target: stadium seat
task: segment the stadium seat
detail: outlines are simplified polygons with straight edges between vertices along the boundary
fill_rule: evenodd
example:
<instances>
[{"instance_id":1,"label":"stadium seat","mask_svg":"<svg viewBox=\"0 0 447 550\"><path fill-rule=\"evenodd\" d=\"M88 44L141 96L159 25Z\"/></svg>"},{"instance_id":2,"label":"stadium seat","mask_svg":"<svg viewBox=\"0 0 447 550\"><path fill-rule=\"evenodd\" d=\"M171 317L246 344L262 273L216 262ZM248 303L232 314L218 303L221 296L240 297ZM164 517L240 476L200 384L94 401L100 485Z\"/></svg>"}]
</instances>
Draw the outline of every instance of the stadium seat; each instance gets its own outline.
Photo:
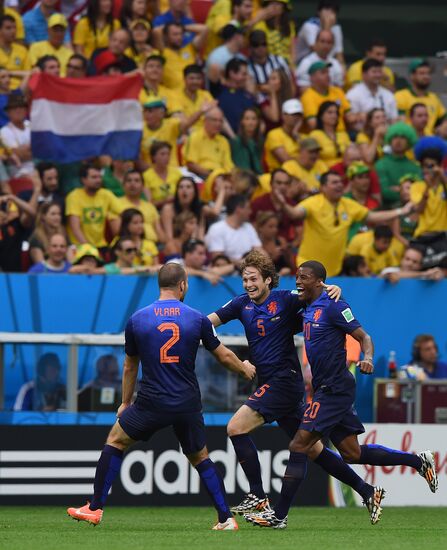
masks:
<instances>
[{"instance_id":1,"label":"stadium seat","mask_svg":"<svg viewBox=\"0 0 447 550\"><path fill-rule=\"evenodd\" d=\"M210 0L191 0L190 4L190 8L192 15L193 19L198 23L205 23L208 13L214 3Z\"/></svg>"}]
</instances>

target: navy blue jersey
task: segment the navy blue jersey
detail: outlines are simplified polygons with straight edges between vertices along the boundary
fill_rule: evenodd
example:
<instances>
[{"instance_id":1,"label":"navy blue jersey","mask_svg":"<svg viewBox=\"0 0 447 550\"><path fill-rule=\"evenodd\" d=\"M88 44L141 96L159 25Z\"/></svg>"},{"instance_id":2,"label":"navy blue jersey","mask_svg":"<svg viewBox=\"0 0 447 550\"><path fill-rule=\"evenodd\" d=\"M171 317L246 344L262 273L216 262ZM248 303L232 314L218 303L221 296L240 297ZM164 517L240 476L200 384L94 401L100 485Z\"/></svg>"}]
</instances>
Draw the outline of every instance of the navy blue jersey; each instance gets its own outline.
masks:
<instances>
[{"instance_id":1,"label":"navy blue jersey","mask_svg":"<svg viewBox=\"0 0 447 550\"><path fill-rule=\"evenodd\" d=\"M207 350L212 351L218 347L220 343L208 318L201 313L176 300L158 300L147 307L138 311L129 319L125 331L125 353L130 356L139 356L142 367L142 376L136 401L152 409L158 410L168 410L172 412L192 412L201 410L201 400L199 387L195 373L195 360L200 339Z\"/></svg>"},{"instance_id":2,"label":"navy blue jersey","mask_svg":"<svg viewBox=\"0 0 447 550\"><path fill-rule=\"evenodd\" d=\"M326 387L336 392L346 390L354 386L354 378L348 370L346 363L346 334L350 334L361 325L354 317L348 304L342 300L338 302L332 301L324 290L320 297L311 304L306 306L303 313L304 325L303 329L306 352L312 372L312 383L315 390Z\"/></svg>"},{"instance_id":3,"label":"navy blue jersey","mask_svg":"<svg viewBox=\"0 0 447 550\"><path fill-rule=\"evenodd\" d=\"M294 342L294 334L302 330L300 311L304 305L298 298L296 291L278 290L272 290L266 300L261 304L254 304L246 293L236 297L215 312L223 323L236 319L240 320L244 328L248 343L250 361L256 366L258 378L261 383L266 382L273 377L296 374L302 384L302 374Z\"/></svg>"}]
</instances>

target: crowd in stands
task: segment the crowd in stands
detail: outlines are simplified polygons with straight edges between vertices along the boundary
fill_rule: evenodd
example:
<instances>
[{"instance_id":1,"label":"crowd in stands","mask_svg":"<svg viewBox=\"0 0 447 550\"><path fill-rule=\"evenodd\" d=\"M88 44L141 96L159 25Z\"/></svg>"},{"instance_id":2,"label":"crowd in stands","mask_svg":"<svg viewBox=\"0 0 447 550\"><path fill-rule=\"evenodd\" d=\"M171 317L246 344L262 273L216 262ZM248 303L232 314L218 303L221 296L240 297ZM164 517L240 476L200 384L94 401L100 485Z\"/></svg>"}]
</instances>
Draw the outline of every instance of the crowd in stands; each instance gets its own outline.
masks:
<instances>
[{"instance_id":1,"label":"crowd in stands","mask_svg":"<svg viewBox=\"0 0 447 550\"><path fill-rule=\"evenodd\" d=\"M222 276L237 273L240 262L251 249L260 249L271 256L280 274L294 274L299 263L313 259L323 262L330 276L380 276L394 283L403 278L443 279L447 274L447 114L439 96L431 90L431 65L424 59L415 59L409 64L407 88L397 90L393 71L386 65L387 45L373 36L363 58L348 65L344 56L343 15L336 0L316 1L314 18L294 21L289 0L215 0L204 22L196 22L188 0L90 0L78 17L69 21L58 10L57 0L42 0L22 15L15 2L6 2L0 13L0 271L45 274L150 274L166 261L182 262L189 272L217 285ZM140 97L143 129L139 159L101 157L63 164L33 157L30 77L35 71L70 79L74 87L78 78L142 74Z\"/></svg>"}]
</instances>

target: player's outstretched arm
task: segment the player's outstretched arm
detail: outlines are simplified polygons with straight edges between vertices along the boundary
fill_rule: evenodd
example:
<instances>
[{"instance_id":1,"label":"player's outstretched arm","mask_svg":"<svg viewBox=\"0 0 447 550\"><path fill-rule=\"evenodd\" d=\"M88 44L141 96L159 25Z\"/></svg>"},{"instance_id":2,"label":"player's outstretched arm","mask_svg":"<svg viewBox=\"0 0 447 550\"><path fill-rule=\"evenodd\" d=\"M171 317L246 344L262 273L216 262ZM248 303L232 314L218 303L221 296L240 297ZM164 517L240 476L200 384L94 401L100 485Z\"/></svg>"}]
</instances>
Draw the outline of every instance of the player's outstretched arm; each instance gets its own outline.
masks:
<instances>
[{"instance_id":1,"label":"player's outstretched arm","mask_svg":"<svg viewBox=\"0 0 447 550\"><path fill-rule=\"evenodd\" d=\"M342 293L342 289L337 285L330 285L322 284L325 289L329 297L337 302L340 298Z\"/></svg>"},{"instance_id":2,"label":"player's outstretched arm","mask_svg":"<svg viewBox=\"0 0 447 550\"><path fill-rule=\"evenodd\" d=\"M352 332L351 335L353 337L359 342L364 356L363 359L358 362L357 365L360 369L360 372L364 374L372 374L374 370L373 360L374 348L372 340L369 334L364 331L363 328L359 327Z\"/></svg>"},{"instance_id":3,"label":"player's outstretched arm","mask_svg":"<svg viewBox=\"0 0 447 550\"><path fill-rule=\"evenodd\" d=\"M135 390L136 380L137 379L139 362L140 362L139 356L129 356L126 354L124 362L123 370L122 385L122 402L117 412L118 418L124 410L131 405L132 398Z\"/></svg>"},{"instance_id":4,"label":"player's outstretched arm","mask_svg":"<svg viewBox=\"0 0 447 550\"><path fill-rule=\"evenodd\" d=\"M217 348L212 351L212 353L214 356L224 367L233 372L240 374L246 378L246 379L251 380L255 377L256 373L256 368L247 360L243 362L228 348L221 343Z\"/></svg>"},{"instance_id":5,"label":"player's outstretched arm","mask_svg":"<svg viewBox=\"0 0 447 550\"><path fill-rule=\"evenodd\" d=\"M222 323L222 322L219 317L216 313L211 313L207 316L210 321L214 327L217 327L221 325Z\"/></svg>"}]
</instances>

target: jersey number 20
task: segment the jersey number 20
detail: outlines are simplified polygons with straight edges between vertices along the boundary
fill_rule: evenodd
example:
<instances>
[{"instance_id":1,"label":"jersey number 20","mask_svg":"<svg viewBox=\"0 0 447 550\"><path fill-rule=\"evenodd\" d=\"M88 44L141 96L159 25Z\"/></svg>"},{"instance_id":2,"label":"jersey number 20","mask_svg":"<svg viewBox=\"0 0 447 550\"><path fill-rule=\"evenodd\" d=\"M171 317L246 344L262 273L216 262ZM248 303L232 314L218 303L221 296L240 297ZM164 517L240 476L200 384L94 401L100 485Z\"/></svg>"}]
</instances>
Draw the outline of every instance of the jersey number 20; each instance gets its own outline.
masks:
<instances>
[{"instance_id":1,"label":"jersey number 20","mask_svg":"<svg viewBox=\"0 0 447 550\"><path fill-rule=\"evenodd\" d=\"M179 341L180 337L180 332L179 327L176 323L170 322L164 322L156 328L161 332L168 330L172 331L172 336L160 349L160 363L179 363L179 356L172 355L168 355L169 349L173 346Z\"/></svg>"}]
</instances>

